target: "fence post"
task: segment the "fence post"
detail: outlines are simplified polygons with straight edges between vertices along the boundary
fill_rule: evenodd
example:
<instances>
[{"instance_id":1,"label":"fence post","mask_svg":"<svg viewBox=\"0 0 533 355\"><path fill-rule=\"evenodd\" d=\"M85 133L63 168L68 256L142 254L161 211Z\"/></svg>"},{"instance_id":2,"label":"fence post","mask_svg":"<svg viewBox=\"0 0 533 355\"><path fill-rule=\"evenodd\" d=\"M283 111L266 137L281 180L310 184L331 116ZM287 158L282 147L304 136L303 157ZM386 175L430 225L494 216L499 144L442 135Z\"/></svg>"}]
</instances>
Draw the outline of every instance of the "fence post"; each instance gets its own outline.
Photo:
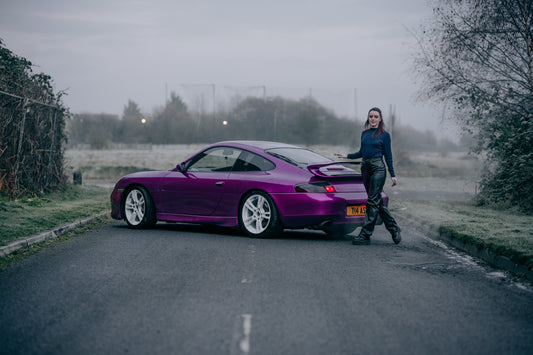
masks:
<instances>
[{"instance_id":1,"label":"fence post","mask_svg":"<svg viewBox=\"0 0 533 355\"><path fill-rule=\"evenodd\" d=\"M20 161L20 158L22 147L24 133L24 129L27 111L27 109L28 99L24 98L23 101L23 116L20 129L17 153L15 165L14 178L14 187L15 191L19 191L18 173Z\"/></svg>"},{"instance_id":2,"label":"fence post","mask_svg":"<svg viewBox=\"0 0 533 355\"><path fill-rule=\"evenodd\" d=\"M48 160L48 164L45 179L45 185L49 182L49 177L52 173L52 167L53 161L52 161L54 149L55 141L56 119L56 115L57 113L55 108L51 107L50 106L52 121L51 129L50 146Z\"/></svg>"}]
</instances>

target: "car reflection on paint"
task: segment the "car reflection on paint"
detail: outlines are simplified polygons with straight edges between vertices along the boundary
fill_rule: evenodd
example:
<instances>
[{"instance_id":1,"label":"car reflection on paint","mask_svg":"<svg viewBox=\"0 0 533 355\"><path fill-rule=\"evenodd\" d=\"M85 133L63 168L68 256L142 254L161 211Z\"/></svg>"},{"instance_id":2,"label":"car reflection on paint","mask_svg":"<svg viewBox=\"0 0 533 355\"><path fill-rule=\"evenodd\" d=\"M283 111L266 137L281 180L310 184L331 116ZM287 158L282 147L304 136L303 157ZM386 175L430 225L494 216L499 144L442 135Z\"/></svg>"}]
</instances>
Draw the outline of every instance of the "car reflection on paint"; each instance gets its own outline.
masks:
<instances>
[{"instance_id":1,"label":"car reflection on paint","mask_svg":"<svg viewBox=\"0 0 533 355\"><path fill-rule=\"evenodd\" d=\"M208 146L170 171L154 171L134 173L125 176L118 181L111 195L112 218L124 221L132 228L152 228L158 221L209 224L230 227L238 227L251 237L266 237L278 234L284 229L294 229L309 228L322 230L331 235L349 234L363 223L367 197L360 174L354 169L359 162L334 161L307 149L283 143L260 141L225 141ZM384 202L388 203L388 197L384 194Z\"/></svg>"}]
</instances>

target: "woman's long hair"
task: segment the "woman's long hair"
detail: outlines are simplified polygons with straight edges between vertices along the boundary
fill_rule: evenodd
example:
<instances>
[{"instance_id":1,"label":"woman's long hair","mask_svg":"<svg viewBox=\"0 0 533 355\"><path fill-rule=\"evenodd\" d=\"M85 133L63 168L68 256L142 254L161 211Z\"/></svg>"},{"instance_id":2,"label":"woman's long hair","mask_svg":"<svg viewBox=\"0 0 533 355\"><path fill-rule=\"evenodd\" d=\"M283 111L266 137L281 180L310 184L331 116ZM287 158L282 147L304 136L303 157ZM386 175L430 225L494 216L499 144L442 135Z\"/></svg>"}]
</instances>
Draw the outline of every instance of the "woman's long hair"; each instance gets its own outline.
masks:
<instances>
[{"instance_id":1,"label":"woman's long hair","mask_svg":"<svg viewBox=\"0 0 533 355\"><path fill-rule=\"evenodd\" d=\"M364 130L367 130L371 128L370 125L369 119L368 117L371 111L375 111L378 112L381 119L376 131L373 135L373 138L379 137L385 130L385 124L383 118L381 109L377 108L378 107L374 107L369 110L367 115L367 119L364 126Z\"/></svg>"}]
</instances>

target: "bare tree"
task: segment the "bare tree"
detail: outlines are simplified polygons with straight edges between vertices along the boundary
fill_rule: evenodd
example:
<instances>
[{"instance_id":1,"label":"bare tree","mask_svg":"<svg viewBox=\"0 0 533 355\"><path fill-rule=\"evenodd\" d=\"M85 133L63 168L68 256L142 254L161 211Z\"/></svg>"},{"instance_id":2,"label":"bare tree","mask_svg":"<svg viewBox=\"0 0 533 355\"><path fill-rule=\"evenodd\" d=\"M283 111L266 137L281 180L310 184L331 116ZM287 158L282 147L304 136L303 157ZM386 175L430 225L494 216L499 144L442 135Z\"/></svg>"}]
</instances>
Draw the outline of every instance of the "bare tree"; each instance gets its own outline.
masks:
<instances>
[{"instance_id":1,"label":"bare tree","mask_svg":"<svg viewBox=\"0 0 533 355\"><path fill-rule=\"evenodd\" d=\"M496 201L509 203L530 211L533 204L533 18L533 3L529 0L440 0L434 10L434 20L430 25L423 27L418 35L420 49L414 61L414 69L424 83L420 96L425 99L441 101L452 107L450 118L456 120L468 131L477 135L479 140L477 150L488 152L488 165L482 182L480 198L483 202Z\"/></svg>"},{"instance_id":2,"label":"bare tree","mask_svg":"<svg viewBox=\"0 0 533 355\"><path fill-rule=\"evenodd\" d=\"M31 61L12 53L0 40L0 193L12 196L16 196L24 192L33 193L57 189L63 186L65 182L65 178L63 170L63 144L65 140L64 130L66 121L69 116L68 109L62 105L61 99L64 93L57 93L53 91L51 77L43 73L37 74L33 73Z\"/></svg>"}]
</instances>

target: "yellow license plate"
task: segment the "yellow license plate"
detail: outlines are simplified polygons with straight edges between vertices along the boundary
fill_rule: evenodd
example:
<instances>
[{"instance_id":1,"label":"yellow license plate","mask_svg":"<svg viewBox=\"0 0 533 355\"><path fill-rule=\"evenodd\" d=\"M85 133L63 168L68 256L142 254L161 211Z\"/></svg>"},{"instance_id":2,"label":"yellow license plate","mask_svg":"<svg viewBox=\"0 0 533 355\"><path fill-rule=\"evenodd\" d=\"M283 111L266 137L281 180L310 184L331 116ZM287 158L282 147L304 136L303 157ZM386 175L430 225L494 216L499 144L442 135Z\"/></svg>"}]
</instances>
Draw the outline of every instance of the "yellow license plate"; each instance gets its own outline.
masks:
<instances>
[{"instance_id":1,"label":"yellow license plate","mask_svg":"<svg viewBox=\"0 0 533 355\"><path fill-rule=\"evenodd\" d=\"M347 215L350 216L364 216L366 213L366 205L358 205L354 206L348 206L347 209Z\"/></svg>"}]
</instances>

